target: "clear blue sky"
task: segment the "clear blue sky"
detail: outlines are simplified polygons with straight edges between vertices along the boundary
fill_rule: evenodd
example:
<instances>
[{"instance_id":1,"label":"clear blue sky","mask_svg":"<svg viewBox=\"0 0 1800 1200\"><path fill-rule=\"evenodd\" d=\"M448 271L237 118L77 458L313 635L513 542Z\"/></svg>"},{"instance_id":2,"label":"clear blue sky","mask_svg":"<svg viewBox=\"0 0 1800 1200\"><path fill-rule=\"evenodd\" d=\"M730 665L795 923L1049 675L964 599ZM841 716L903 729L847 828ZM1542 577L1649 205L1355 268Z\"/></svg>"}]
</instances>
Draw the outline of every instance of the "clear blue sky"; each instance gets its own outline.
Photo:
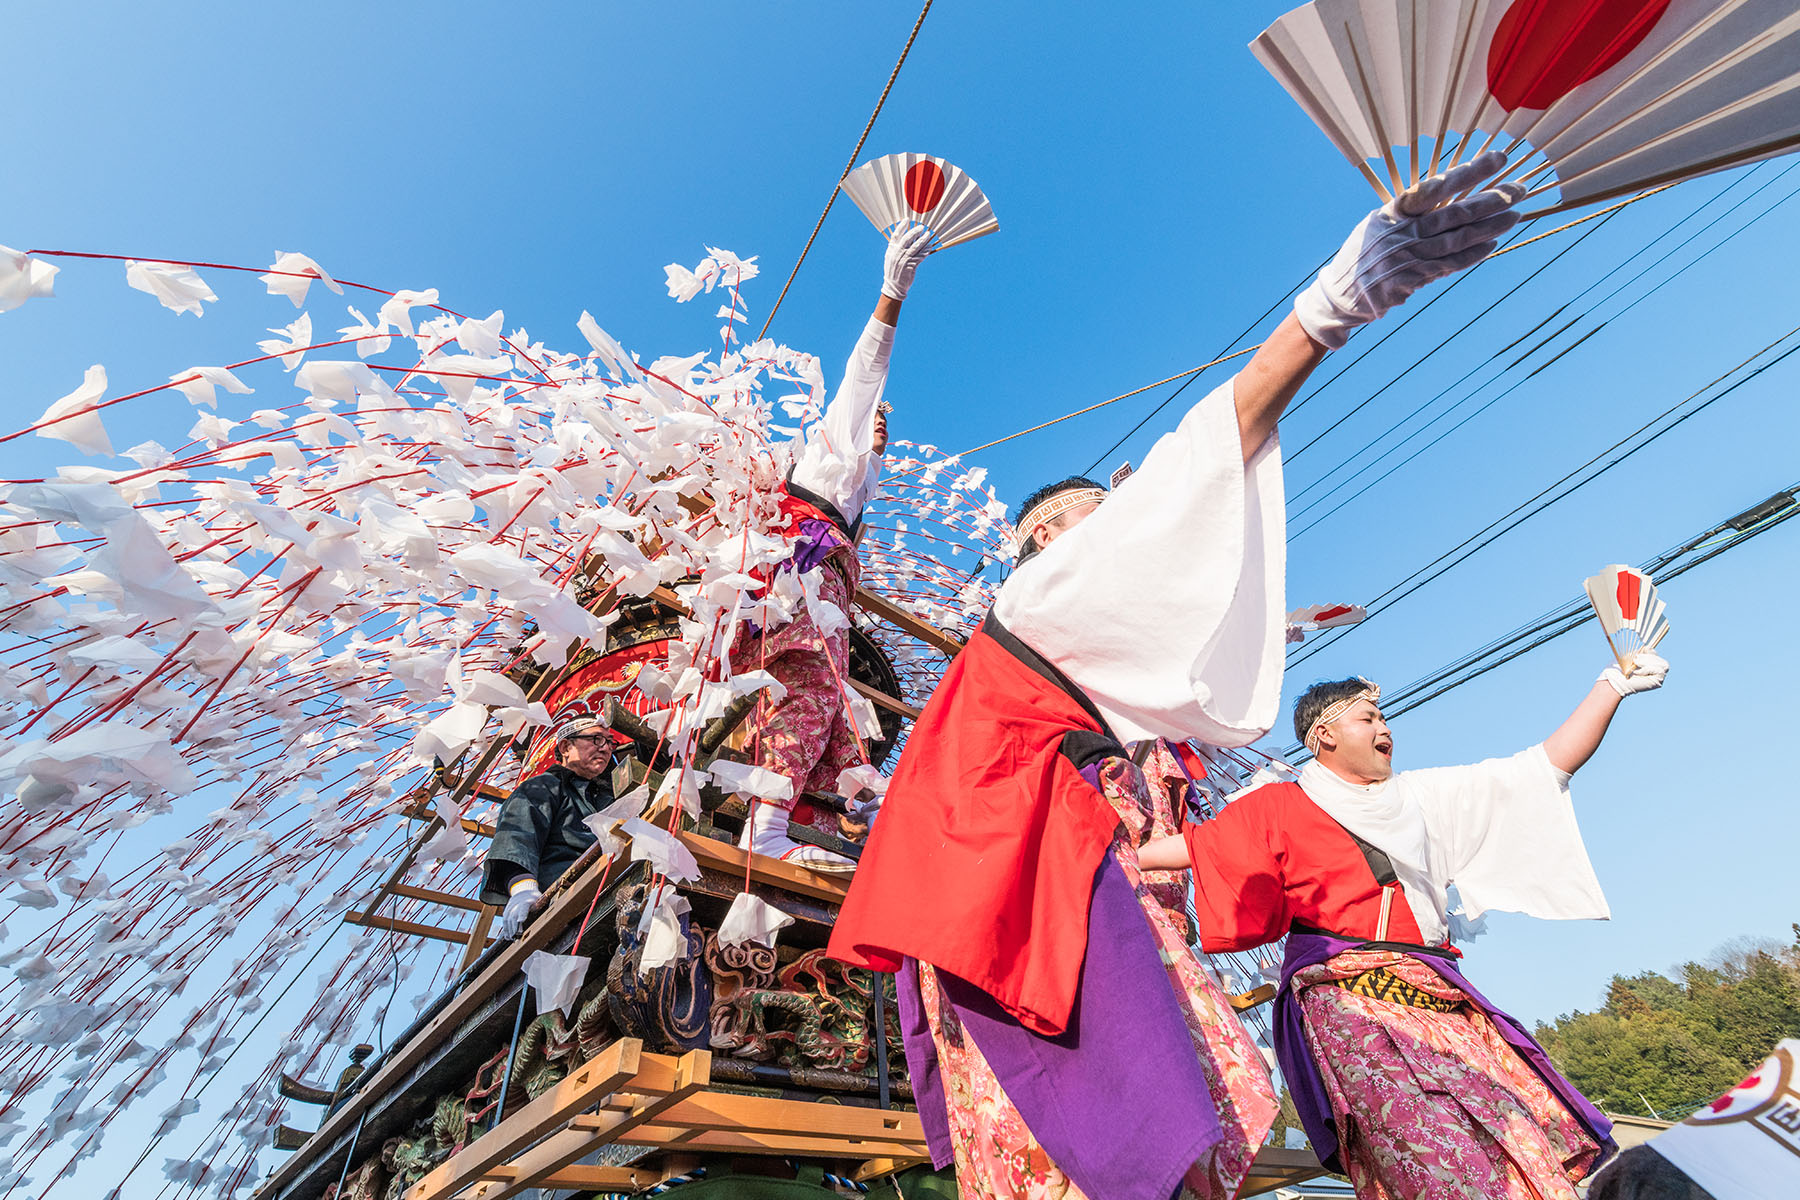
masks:
<instances>
[{"instance_id":1,"label":"clear blue sky","mask_svg":"<svg viewBox=\"0 0 1800 1200\"><path fill-rule=\"evenodd\" d=\"M760 258L767 274L746 295L759 325L853 145L917 11L910 3L379 5L328 2L296 6L13 6L5 16L12 115L0 128L0 243L266 265L276 249L307 252L334 274L385 287L439 287L447 304L571 346L582 309L648 357L711 346L711 309L664 299L661 268L717 245ZM981 180L1003 230L926 262L904 316L890 386L899 434L954 449L978 444L1207 360L1317 265L1372 203L1365 185L1252 59L1244 44L1287 4L1144 4L1108 17L1090 5L942 1L930 16L863 156L915 149L948 157ZM1610 974L1670 966L1741 933L1782 937L1800 914L1800 886L1768 853L1791 827L1783 735L1792 703L1780 641L1800 525L1785 526L1671 585L1673 675L1664 693L1628 702L1612 739L1574 785L1591 850L1614 907L1611 923L1558 925L1501 916L1469 955L1472 976L1528 1021L1597 1004ZM1782 179L1583 320L1558 346L1610 316L1602 332L1366 495L1339 507L1291 545L1290 601L1366 600L1794 325L1800 171ZM1569 598L1600 564L1643 560L1800 479L1792 358L1291 674L1289 695L1316 678L1360 672L1398 686ZM1491 312L1290 467L1289 495L1540 321L1733 181L1720 175L1630 208L1527 283L1572 234L1490 264L1304 406L1283 431L1294 450L1479 313ZM248 330L293 319L285 301L209 276L228 303L196 322L125 288L120 266L65 264L57 298L0 317L9 428L25 424L103 361L119 393L246 346ZM1607 659L1598 629L1588 628L1432 703L1397 726L1401 765L1445 764L1514 750L1553 728ZM828 221L771 332L826 357L834 374L876 295L881 244L858 212L842 204ZM1164 389L977 456L1005 498L1088 464L1166 394ZM116 444L184 434L192 412L178 397L110 411ZM1762 170L1544 328L1552 331L1788 164ZM16 477L74 450L28 439L0 447L0 473ZM1711 243L1776 202L1781 206L1622 316L1615 314ZM1139 458L1197 387L1103 464Z\"/></svg>"}]
</instances>

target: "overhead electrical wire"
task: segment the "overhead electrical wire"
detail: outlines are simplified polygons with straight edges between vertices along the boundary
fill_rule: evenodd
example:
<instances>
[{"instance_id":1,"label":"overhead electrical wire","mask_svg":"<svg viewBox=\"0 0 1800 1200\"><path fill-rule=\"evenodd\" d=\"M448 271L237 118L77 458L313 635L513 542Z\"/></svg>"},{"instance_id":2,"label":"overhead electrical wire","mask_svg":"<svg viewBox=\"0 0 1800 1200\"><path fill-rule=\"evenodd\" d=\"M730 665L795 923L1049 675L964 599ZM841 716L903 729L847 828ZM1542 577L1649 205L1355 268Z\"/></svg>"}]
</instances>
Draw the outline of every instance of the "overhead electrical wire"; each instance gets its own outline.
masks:
<instances>
[{"instance_id":1,"label":"overhead electrical wire","mask_svg":"<svg viewBox=\"0 0 1800 1200\"><path fill-rule=\"evenodd\" d=\"M1368 620L1407 597L1469 558L1512 529L1587 485L1696 415L1800 351L1799 341L1683 413L1683 408L1800 333L1800 326L1796 326L1650 419L1630 433L1384 591L1367 604ZM1288 660L1291 668L1337 642L1344 631L1359 626L1347 626L1330 632ZM1610 453L1641 439L1584 477L1577 479ZM1647 432L1666 420L1662 428Z\"/></svg>"},{"instance_id":2,"label":"overhead electrical wire","mask_svg":"<svg viewBox=\"0 0 1800 1200\"><path fill-rule=\"evenodd\" d=\"M1584 333L1570 344L1471 412L1427 443L1342 500L1335 502L1327 513L1289 534L1290 543L1322 523L1342 504L1361 496L1430 449L1533 378L1569 354L1608 325L1660 291L1696 265L1800 194L1799 185L1764 210L1726 235L1629 303L1623 308ZM1391 456L1475 399L1483 389L1502 378L1506 372L1516 367L1570 329L1644 275L1663 263L1717 223L1737 210L1788 172L1783 172L1740 200L1648 266L1644 268L1596 302L1581 314L1565 323L1554 333L1536 344L1479 385L1466 396L1435 416L1353 474L1335 484L1323 495L1310 502L1291 515L1290 520L1302 516L1329 502L1346 487ZM1572 304L1626 264L1621 264L1553 312L1530 331L1468 371L1462 376L1358 447L1335 468L1296 493L1294 499L1298 500L1316 488L1338 469L1353 462L1364 453L1465 382L1472 376L1509 352L1521 342L1532 336L1544 325L1560 316ZM1787 168L1792 170L1800 164Z\"/></svg>"},{"instance_id":3,"label":"overhead electrical wire","mask_svg":"<svg viewBox=\"0 0 1800 1200\"><path fill-rule=\"evenodd\" d=\"M1583 625L1592 617L1589 601L1581 595L1416 680L1383 695L1383 714L1391 721ZM1663 584L1800 515L1800 481L1643 563L1639 568ZM1296 743L1282 752L1285 759L1305 758L1304 748Z\"/></svg>"},{"instance_id":4,"label":"overhead electrical wire","mask_svg":"<svg viewBox=\"0 0 1800 1200\"><path fill-rule=\"evenodd\" d=\"M1386 383L1369 394L1294 452L1284 455L1284 462L1290 465L1302 455L1449 344L1453 340L1510 299L1621 212L1626 205L1620 204L1595 214L1599 221L1544 262L1529 275L1461 324L1435 346L1413 361ZM1729 181L1723 188L1699 203L1687 213L1671 224L1664 233L1646 243L1630 256L1568 302L1573 303L1590 290L1686 223L1731 190L1752 177L1757 167ZM1383 334L1370 348L1371 352L1406 325L1415 316L1429 308L1431 303L1447 293L1467 275L1465 273L1415 311L1407 313L1397 325ZM1539 239L1522 239L1516 238L1496 252L1495 258ZM1346 372L1341 370L1314 388L1302 401L1309 400ZM1661 188L1634 196L1631 202L1647 198L1667 188ZM1297 403L1288 411L1289 418L1301 405ZM1743 199L1748 200L1763 189L1759 188ZM1359 362L1368 356L1366 352L1354 361Z\"/></svg>"},{"instance_id":5,"label":"overhead electrical wire","mask_svg":"<svg viewBox=\"0 0 1800 1200\"><path fill-rule=\"evenodd\" d=\"M1041 430L1179 380L1185 380L1181 388L1167 397L1085 469L1093 470L1161 411L1204 370L1260 348L1259 343L1226 352L1203 364L968 449L954 456L959 459ZM1603 220L1620 210L1668 189L1669 184L1639 194L1530 237L1510 242L1495 253L1495 258L1595 220ZM1328 258L1323 260L1226 345L1228 349L1265 322L1328 262ZM1401 318L1401 325L1428 305L1423 305ZM1384 339L1379 339L1363 351L1365 355Z\"/></svg>"}]
</instances>

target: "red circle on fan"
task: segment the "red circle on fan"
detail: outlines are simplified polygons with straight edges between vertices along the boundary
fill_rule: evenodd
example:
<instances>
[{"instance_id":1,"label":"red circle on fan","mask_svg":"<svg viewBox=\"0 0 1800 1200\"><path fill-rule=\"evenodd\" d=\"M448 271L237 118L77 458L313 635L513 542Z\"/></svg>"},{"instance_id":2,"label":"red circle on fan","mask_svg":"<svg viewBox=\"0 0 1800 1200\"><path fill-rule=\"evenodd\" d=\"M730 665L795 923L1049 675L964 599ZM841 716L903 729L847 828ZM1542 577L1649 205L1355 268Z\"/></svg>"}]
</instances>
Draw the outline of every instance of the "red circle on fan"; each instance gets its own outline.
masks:
<instances>
[{"instance_id":1,"label":"red circle on fan","mask_svg":"<svg viewBox=\"0 0 1800 1200\"><path fill-rule=\"evenodd\" d=\"M935 161L921 160L908 169L904 179L903 195L909 207L915 212L923 214L936 207L943 197L946 187L946 179L942 169Z\"/></svg>"},{"instance_id":2,"label":"red circle on fan","mask_svg":"<svg viewBox=\"0 0 1800 1200\"><path fill-rule=\"evenodd\" d=\"M1488 54L1487 75L1490 92L1506 110L1546 108L1569 92L1615 65L1641 44L1666 11L1671 0L1515 0L1496 28Z\"/></svg>"}]
</instances>

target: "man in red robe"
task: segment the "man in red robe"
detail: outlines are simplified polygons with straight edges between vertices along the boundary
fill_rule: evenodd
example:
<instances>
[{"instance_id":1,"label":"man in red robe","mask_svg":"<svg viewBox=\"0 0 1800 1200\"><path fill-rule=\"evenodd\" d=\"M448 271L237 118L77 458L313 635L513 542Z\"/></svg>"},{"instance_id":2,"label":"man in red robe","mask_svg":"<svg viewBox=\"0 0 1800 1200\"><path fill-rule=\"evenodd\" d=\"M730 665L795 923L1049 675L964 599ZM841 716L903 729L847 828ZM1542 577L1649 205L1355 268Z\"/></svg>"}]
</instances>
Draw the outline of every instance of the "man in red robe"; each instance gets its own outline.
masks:
<instances>
[{"instance_id":1,"label":"man in red robe","mask_svg":"<svg viewBox=\"0 0 1800 1200\"><path fill-rule=\"evenodd\" d=\"M1427 282L1479 261L1514 222L1519 191L1501 188L1452 199L1493 175L1501 160L1491 155L1428 181L1369 216L1239 374L1204 398L1111 495L1079 479L1040 492L1018 522L1023 555L985 623L954 661L913 729L830 943L833 956L855 965L904 972L899 991L912 1082L938 1166L955 1161L964 1195L1165 1200L1178 1189L1226 1197L1237 1190L1274 1113L1267 1074L1193 954L1170 933L1136 860L1145 782L1123 747L1152 738L1243 746L1261 737L1276 717L1285 626L1283 505L1276 421L1325 353Z\"/></svg>"},{"instance_id":2,"label":"man in red robe","mask_svg":"<svg viewBox=\"0 0 1800 1200\"><path fill-rule=\"evenodd\" d=\"M1610 1123L1555 1070L1520 1024L1491 1005L1462 975L1451 937L1493 909L1556 919L1604 918L1609 914L1577 827L1566 783L1597 748L1623 696L1660 687L1668 664L1646 651L1627 674L1610 665L1570 717L1542 743L1510 757L1464 766L1393 773L1393 737L1379 709L1379 689L1362 678L1315 684L1295 704L1295 733L1315 756L1296 781L1264 784L1233 800L1217 817L1143 846L1139 861L1161 869L1192 863L1196 914L1205 951L1245 950L1287 937L1276 1015L1277 1058L1314 1148L1327 1167L1347 1173L1364 1200L1575 1200L1575 1185L1611 1150Z\"/></svg>"}]
</instances>

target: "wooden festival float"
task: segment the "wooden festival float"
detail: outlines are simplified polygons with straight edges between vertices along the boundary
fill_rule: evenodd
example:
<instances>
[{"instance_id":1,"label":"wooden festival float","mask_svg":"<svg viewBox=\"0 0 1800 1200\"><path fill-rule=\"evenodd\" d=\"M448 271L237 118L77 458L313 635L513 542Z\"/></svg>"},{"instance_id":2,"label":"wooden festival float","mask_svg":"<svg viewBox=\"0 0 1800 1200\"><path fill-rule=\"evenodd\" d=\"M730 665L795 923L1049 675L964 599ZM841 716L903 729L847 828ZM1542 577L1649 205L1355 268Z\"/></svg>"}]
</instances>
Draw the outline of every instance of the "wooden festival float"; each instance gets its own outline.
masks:
<instances>
[{"instance_id":1,"label":"wooden festival float","mask_svg":"<svg viewBox=\"0 0 1800 1200\"><path fill-rule=\"evenodd\" d=\"M737 1158L766 1159L791 1178L790 1160L806 1163L801 1179L865 1179L921 1163L928 1157L903 1062L891 978L848 969L824 957L824 946L848 881L738 849L745 802L708 786L699 816L681 819L677 836L701 867L698 880L678 886L692 908L683 924L687 952L676 962L641 973L639 923L651 874L647 863L618 861L594 847L550 888L538 913L515 942L490 940L495 911L468 897L407 886L404 863L350 922L462 945L463 969L393 1045L336 1094L283 1077L285 1096L330 1105L314 1133L282 1127L279 1141L295 1152L257 1192L264 1197L428 1198L464 1196L495 1200L533 1188L630 1193ZM529 663L515 677L557 712L584 703L603 713L630 742L612 770L615 795L647 783L653 793L675 764L648 722L644 697L630 686L645 664L661 665L686 610L673 590L623 604L603 646L585 648L560 672ZM903 637L944 656L956 653L961 641L866 590L851 651L854 687L882 710L882 735L868 746L876 766L892 753L904 720L915 714L885 643ZM569 1015L538 1012L521 968L539 950L588 956L594 964ZM730 901L746 887L793 919L776 946L720 944L715 933ZM743 758L741 727L754 706L740 702L705 726L693 764ZM427 902L473 920L467 929L376 916L387 893ZM465 775L442 770L412 798L413 813L428 817L434 790L463 791L488 765L478 763ZM795 835L854 858L857 844L796 826ZM811 794L810 802L842 809L843 798ZM471 819L464 829L480 838L492 827Z\"/></svg>"}]
</instances>

